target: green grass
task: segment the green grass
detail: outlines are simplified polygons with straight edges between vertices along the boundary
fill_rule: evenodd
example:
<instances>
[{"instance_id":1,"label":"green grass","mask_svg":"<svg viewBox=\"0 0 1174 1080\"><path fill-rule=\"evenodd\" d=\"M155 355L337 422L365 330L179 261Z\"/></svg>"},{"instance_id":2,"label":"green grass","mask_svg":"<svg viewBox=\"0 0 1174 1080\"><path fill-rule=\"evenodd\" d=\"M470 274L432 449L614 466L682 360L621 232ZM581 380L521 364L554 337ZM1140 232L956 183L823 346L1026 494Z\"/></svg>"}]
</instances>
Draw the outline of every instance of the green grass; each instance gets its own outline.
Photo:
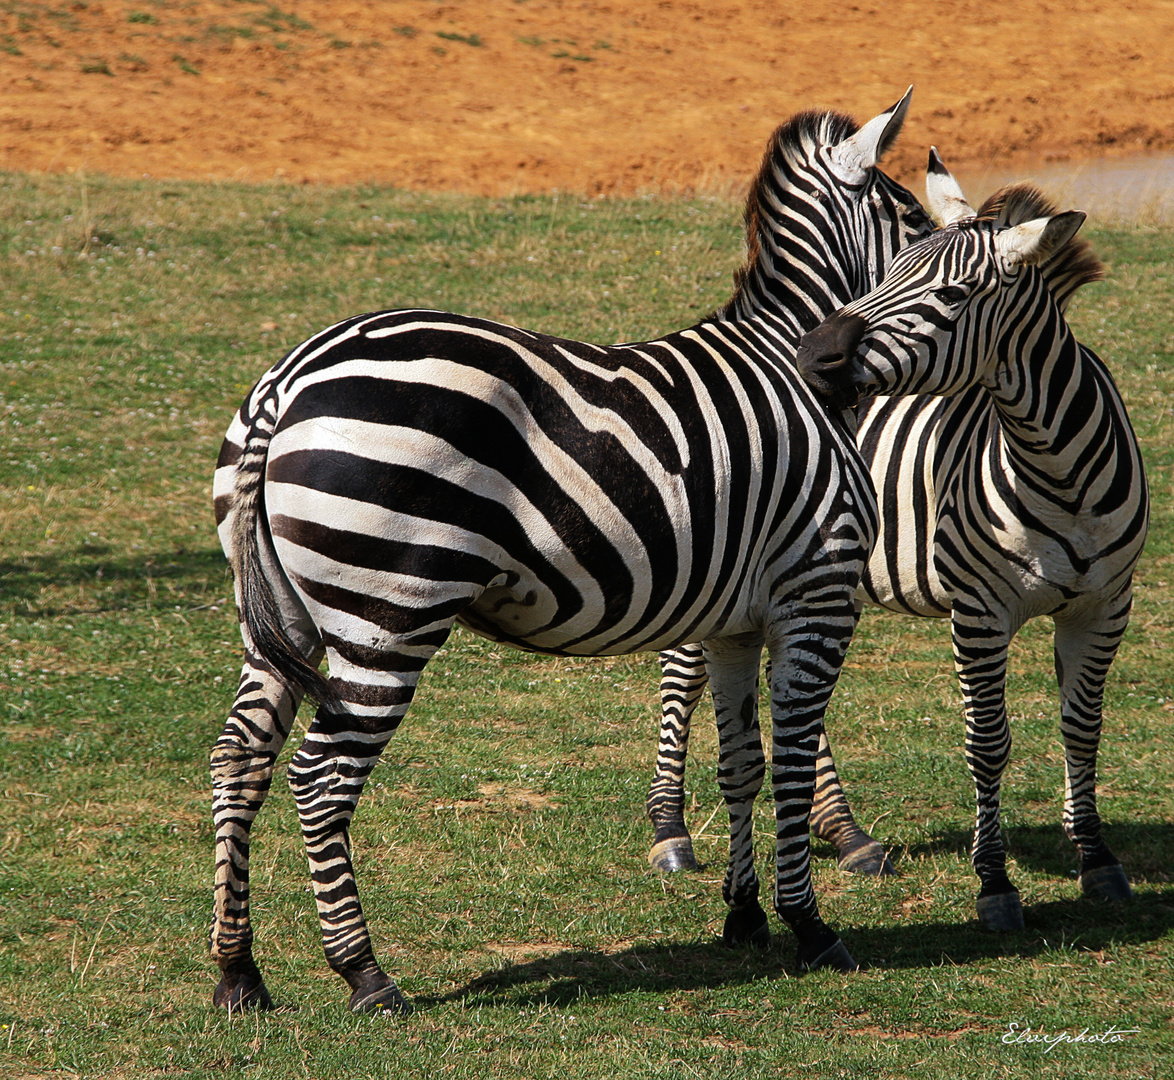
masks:
<instances>
[{"instance_id":1,"label":"green grass","mask_svg":"<svg viewBox=\"0 0 1174 1080\"><path fill-rule=\"evenodd\" d=\"M1157 229L1091 233L1113 273L1073 305L1080 335L1113 362L1147 455L1156 511L1130 631L1110 681L1101 768L1107 835L1133 877L1137 901L1119 912L1084 903L1071 876L1075 857L1058 829L1062 776L1046 624L1028 626L1015 648L1011 687L1015 745L1004 798L1013 872L1027 905L1027 931L1003 939L977 929L966 849L973 808L945 626L870 613L863 621L829 719L852 804L894 850L900 877L880 882L844 878L818 845L815 876L823 910L870 971L798 977L786 932L761 956L721 949L723 826L720 813L696 841L708 870L666 880L646 872L643 803L657 727L655 659L561 660L516 653L459 632L429 669L412 714L373 775L352 830L358 870L378 950L418 1008L408 1021L349 1016L343 984L323 964L291 795L277 783L256 829L252 871L258 954L279 1011L228 1018L209 1007L216 974L206 955L211 862L207 756L230 703L240 658L230 585L211 522L209 482L221 435L249 384L289 346L338 318L379 307L419 305L458 310L591 340L636 339L688 324L725 298L740 251L739 208L720 201L484 200L373 189L259 188L0 175L0 486L0 686L0 1073L6 1076L509 1077L1167 1076L1174 1072L1174 797L1172 616L1174 245ZM695 834L717 807L712 717L699 715L688 777ZM1002 1044L1012 1022L1051 1034L1139 1029L1113 1045ZM758 808L763 879L769 880L770 807Z\"/></svg>"}]
</instances>

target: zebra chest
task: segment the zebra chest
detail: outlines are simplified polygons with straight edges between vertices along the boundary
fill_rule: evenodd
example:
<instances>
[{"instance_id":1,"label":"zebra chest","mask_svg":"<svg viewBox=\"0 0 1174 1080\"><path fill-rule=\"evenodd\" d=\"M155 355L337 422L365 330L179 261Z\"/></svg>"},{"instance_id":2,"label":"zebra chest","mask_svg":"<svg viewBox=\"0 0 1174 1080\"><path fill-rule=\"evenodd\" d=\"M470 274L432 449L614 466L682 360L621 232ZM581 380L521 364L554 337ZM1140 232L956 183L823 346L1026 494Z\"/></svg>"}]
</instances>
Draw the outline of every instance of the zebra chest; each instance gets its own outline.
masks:
<instances>
[{"instance_id":1,"label":"zebra chest","mask_svg":"<svg viewBox=\"0 0 1174 1080\"><path fill-rule=\"evenodd\" d=\"M944 578L966 587L992 592L1002 597L1007 606L1018 608L1025 617L1050 613L1073 599L1115 589L1120 575L1133 561L1122 557L1115 544L1121 534L1117 522L1085 511L1070 513L1052 505L1013 512L1008 507L993 511L984 519L974 515L960 528L955 528L946 543L938 545L937 558ZM960 572L954 553L960 550L967 552L966 564Z\"/></svg>"}]
</instances>

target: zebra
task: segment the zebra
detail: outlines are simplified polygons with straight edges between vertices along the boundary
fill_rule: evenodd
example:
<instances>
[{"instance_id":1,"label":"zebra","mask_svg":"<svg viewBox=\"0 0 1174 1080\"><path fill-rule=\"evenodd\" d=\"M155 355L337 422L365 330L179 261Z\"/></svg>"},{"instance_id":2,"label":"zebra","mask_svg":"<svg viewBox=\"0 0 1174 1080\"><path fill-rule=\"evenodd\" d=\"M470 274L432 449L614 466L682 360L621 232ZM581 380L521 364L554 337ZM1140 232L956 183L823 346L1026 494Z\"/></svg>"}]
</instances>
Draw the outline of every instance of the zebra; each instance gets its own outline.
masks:
<instances>
[{"instance_id":1,"label":"zebra","mask_svg":"<svg viewBox=\"0 0 1174 1080\"><path fill-rule=\"evenodd\" d=\"M995 453L1003 424L997 400L978 385L956 398L871 398L860 403L858 441L880 496L881 537L863 576L858 603L866 600L905 614L945 618L951 615L950 599L934 576L935 543L952 543L956 559L966 559L968 548L935 530L956 520L941 507L966 485L980 492L995 474L983 471L984 459L966 440L981 437ZM687 645L662 656L662 718L656 768L647 803L657 831L648 861L665 872L697 866L684 816L683 774L691 716L706 684L705 664L698 647ZM876 873L877 854L850 815L829 750L821 745L811 832L837 843L841 869ZM1088 244L1069 244L1042 267L1045 283L1062 315L1079 287L1104 275ZM981 211L1004 225L1021 223L1025 215L1048 216L1056 209L1036 188L1014 185L994 194ZM1114 861L1098 865L1104 854L1082 853L1080 883L1087 896L1126 900L1130 893L1127 879ZM935 150L927 177L937 216L950 222L975 215ZM992 930L1022 927L1022 907L1014 893L990 892L1004 899L982 900L979 918ZM1119 482L1130 485L1144 508L1147 497L1139 453L1126 418L1130 454L1126 459L1103 464L1121 470ZM1022 450L1010 457L1009 477L1031 476L1036 455L1055 456L1053 445L1036 443L1030 455ZM1123 556L1131 573L1146 532L1143 516L1135 550ZM1005 672L991 692L998 697L997 707L1004 710ZM1124 416L1124 408L1106 372L1112 406ZM933 476L924 475L910 466L931 457ZM1101 702L1085 707L1099 731ZM671 859L663 857L662 832L672 835ZM1062 689L1065 716L1078 706L1066 702L1071 691ZM998 604L988 598L986 614L996 618ZM1032 525L1019 521L1021 545ZM1064 824L1071 837L1070 812L1065 810ZM993 825L981 835L984 851ZM1006 646L1019 628L1006 630ZM886 860L879 873L892 871ZM988 565L975 557L973 567ZM1095 789L1094 772L1086 780ZM983 495L987 506L998 501ZM1085 434L1095 444L1096 431ZM660 817L653 817L654 797Z\"/></svg>"},{"instance_id":2,"label":"zebra","mask_svg":"<svg viewBox=\"0 0 1174 1080\"><path fill-rule=\"evenodd\" d=\"M891 369L922 367L929 355L947 356L947 370L962 364L978 381L957 397L872 398L861 405L858 440L880 494L880 539L862 579L862 593L875 603L909 614L949 618L966 720L965 756L976 790L976 823L970 858L981 885L976 904L979 921L991 931L1023 929L1023 904L1007 873L999 812L1000 783L1012 746L1004 694L1009 643L1028 618L1051 615L1065 757L1064 831L1079 851L1078 883L1086 897L1126 902L1132 895L1127 875L1103 839L1096 804L1096 770L1105 680L1130 617L1133 573L1147 534L1149 499L1143 459L1123 401L1106 366L1091 349L1077 341L1063 315L1075 289L1104 275L1088 243L1075 237L1085 215L1061 212L1033 184L1012 185L993 194L975 213L933 149L927 177L927 204L946 227L898 255L881 286L843 309L809 337L801 364L826 353L840 382L855 380L848 396L871 393L891 379Z\"/></svg>"},{"instance_id":3,"label":"zebra","mask_svg":"<svg viewBox=\"0 0 1174 1080\"><path fill-rule=\"evenodd\" d=\"M875 168L904 123L909 95L859 128L837 113L802 113L775 131L764 160L752 244L733 299L711 318L658 340L607 347L560 339L476 318L429 310L384 311L347 318L292 349L250 390L223 442L213 486L219 536L232 569L245 655L236 699L211 755L216 852L211 953L221 972L213 1004L230 1009L272 1005L253 953L248 884L248 835L303 695L318 701L317 713L287 769L306 845L327 962L350 985L353 1010L407 1012L410 1005L375 956L358 897L348 828L366 778L409 707L421 671L457 622L491 639L554 655L613 655L704 640L721 734L721 782L731 813L730 861L723 886L727 941L754 940L767 924L754 867L750 809L765 774L754 687L763 644L772 656L773 774L777 839L774 907L796 935L800 967L853 970L856 961L820 916L809 873L807 824L822 717L854 625L852 598L875 535L876 503L841 402L812 393L792 361L798 335L822 319L822 296L804 312L802 275L788 275L791 255L825 247L848 295L858 293L876 262L871 245L897 246L929 224L917 199ZM915 392L928 371L896 372L887 392ZM806 224L790 233L778 225L788 204L806 207Z\"/></svg>"}]
</instances>

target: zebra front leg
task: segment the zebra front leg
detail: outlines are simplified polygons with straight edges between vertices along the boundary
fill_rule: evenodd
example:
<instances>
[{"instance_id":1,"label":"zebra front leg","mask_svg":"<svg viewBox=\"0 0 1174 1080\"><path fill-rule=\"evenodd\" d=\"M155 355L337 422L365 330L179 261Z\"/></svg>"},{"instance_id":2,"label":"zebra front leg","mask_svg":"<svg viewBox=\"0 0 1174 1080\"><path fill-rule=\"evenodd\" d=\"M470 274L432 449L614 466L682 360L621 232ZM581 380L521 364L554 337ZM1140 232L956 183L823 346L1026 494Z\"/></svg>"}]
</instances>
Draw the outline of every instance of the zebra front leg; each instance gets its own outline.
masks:
<instances>
[{"instance_id":1,"label":"zebra front leg","mask_svg":"<svg viewBox=\"0 0 1174 1080\"><path fill-rule=\"evenodd\" d=\"M821 735L816 765L816 780L810 822L811 834L834 845L837 852L837 864L842 871L869 876L894 876L896 872L883 846L857 824L842 788L825 730ZM853 599L853 635L862 612L863 601Z\"/></svg>"},{"instance_id":2,"label":"zebra front leg","mask_svg":"<svg viewBox=\"0 0 1174 1080\"><path fill-rule=\"evenodd\" d=\"M251 826L269 790L275 761L284 745L299 703L299 696L251 654L247 656L234 703L222 733L212 751L210 765L212 782L215 843L214 911L209 948L222 973L213 997L215 1005L232 1011L244 1008L269 1008L273 1005L252 954L253 933L249 912L249 842Z\"/></svg>"},{"instance_id":3,"label":"zebra front leg","mask_svg":"<svg viewBox=\"0 0 1174 1080\"><path fill-rule=\"evenodd\" d=\"M826 732L821 732L816 764L816 778L810 825L811 834L833 844L837 851L838 868L846 872L870 876L894 876L896 872L883 846L857 824L842 789Z\"/></svg>"},{"instance_id":4,"label":"zebra front leg","mask_svg":"<svg viewBox=\"0 0 1174 1080\"><path fill-rule=\"evenodd\" d=\"M776 825L775 910L797 936L799 965L804 971L826 967L851 972L859 967L836 933L820 917L811 878L809 832L815 785L815 764L823 737L823 718L855 625L855 617L841 618L841 609L830 593L826 608L807 610L772 627L770 642L771 674L770 694L772 725L772 782Z\"/></svg>"},{"instance_id":5,"label":"zebra front leg","mask_svg":"<svg viewBox=\"0 0 1174 1080\"><path fill-rule=\"evenodd\" d=\"M769 921L759 901L759 881L754 865L752 816L754 801L765 778L765 764L759 724L757 679L762 647L762 636L751 634L704 643L704 657L709 676L716 717L719 746L718 783L729 813L730 827L729 859L723 886L723 897L729 908L723 930L723 940L727 946L750 945L764 949L770 942Z\"/></svg>"},{"instance_id":6,"label":"zebra front leg","mask_svg":"<svg viewBox=\"0 0 1174 1080\"><path fill-rule=\"evenodd\" d=\"M991 628L989 615L971 619L955 605L952 627L955 662L963 697L966 724L965 755L976 791L976 823L970 858L981 885L976 904L979 919L986 929L1001 932L1022 930L1025 926L1020 895L1006 873L1006 853L1001 832L1000 811L1001 779L1010 755L1011 735L1006 713L1005 694L1007 651L1012 634L1004 628Z\"/></svg>"},{"instance_id":7,"label":"zebra front leg","mask_svg":"<svg viewBox=\"0 0 1174 1080\"><path fill-rule=\"evenodd\" d=\"M655 830L653 845L647 858L651 866L664 873L697 869L698 865L684 814L684 774L691 719L708 679L702 645L692 644L661 653L659 659L662 670L660 689L662 712L655 772L646 800L646 810Z\"/></svg>"},{"instance_id":8,"label":"zebra front leg","mask_svg":"<svg viewBox=\"0 0 1174 1080\"><path fill-rule=\"evenodd\" d=\"M1114 612L1091 625L1069 616L1057 615L1054 641L1056 670L1061 694L1061 732L1065 750L1065 794L1062 823L1066 834L1077 846L1080 858L1078 882L1086 896L1107 901L1128 901L1133 895L1123 867L1101 837L1101 823L1096 804L1096 763L1101 730L1105 680L1129 618L1131 593L1127 590L1123 600L1118 596Z\"/></svg>"},{"instance_id":9,"label":"zebra front leg","mask_svg":"<svg viewBox=\"0 0 1174 1080\"><path fill-rule=\"evenodd\" d=\"M349 1005L356 1012L384 1011L405 1014L412 1010L397 987L376 960L359 899L350 851L349 826L366 780L410 701L414 686L398 688L405 701L388 716L335 715L321 707L288 769L288 780L298 808L327 961L352 989ZM385 696L372 686L368 697Z\"/></svg>"}]
</instances>

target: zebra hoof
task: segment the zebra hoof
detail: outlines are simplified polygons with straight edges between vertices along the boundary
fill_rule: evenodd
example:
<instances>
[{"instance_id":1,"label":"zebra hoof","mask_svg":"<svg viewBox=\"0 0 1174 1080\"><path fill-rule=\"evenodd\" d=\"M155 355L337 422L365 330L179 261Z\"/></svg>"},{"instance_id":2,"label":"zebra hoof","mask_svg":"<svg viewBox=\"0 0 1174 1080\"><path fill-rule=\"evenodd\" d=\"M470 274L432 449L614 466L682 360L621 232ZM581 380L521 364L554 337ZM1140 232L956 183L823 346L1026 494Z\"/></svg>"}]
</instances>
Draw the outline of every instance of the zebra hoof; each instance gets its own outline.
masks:
<instances>
[{"instance_id":1,"label":"zebra hoof","mask_svg":"<svg viewBox=\"0 0 1174 1080\"><path fill-rule=\"evenodd\" d=\"M800 961L800 968L806 972L825 968L846 973L858 971L860 967L851 955L841 940L837 939L834 944L812 960L808 961Z\"/></svg>"},{"instance_id":2,"label":"zebra hoof","mask_svg":"<svg viewBox=\"0 0 1174 1080\"><path fill-rule=\"evenodd\" d=\"M1133 896L1130 884L1121 864L1117 863L1084 872L1078 878L1078 882L1085 896L1093 899L1112 902L1124 902L1132 900Z\"/></svg>"},{"instance_id":3,"label":"zebra hoof","mask_svg":"<svg viewBox=\"0 0 1174 1080\"><path fill-rule=\"evenodd\" d=\"M1013 891L1008 893L999 893L986 896L981 896L977 899L976 906L979 919L985 929L999 933L1021 931L1025 929L1023 911L1018 891Z\"/></svg>"},{"instance_id":4,"label":"zebra hoof","mask_svg":"<svg viewBox=\"0 0 1174 1080\"><path fill-rule=\"evenodd\" d=\"M824 968L845 972L859 971L859 966L835 932L816 916L793 926L798 942L798 962L801 971L806 972Z\"/></svg>"},{"instance_id":5,"label":"zebra hoof","mask_svg":"<svg viewBox=\"0 0 1174 1080\"><path fill-rule=\"evenodd\" d=\"M362 987L354 991L348 1005L352 1011L358 1013L408 1016L412 1011L412 1007L395 984L389 980L387 985L374 989Z\"/></svg>"},{"instance_id":6,"label":"zebra hoof","mask_svg":"<svg viewBox=\"0 0 1174 1080\"><path fill-rule=\"evenodd\" d=\"M699 870L690 836L672 837L655 843L649 852L648 859L650 866L661 873L669 874L685 870Z\"/></svg>"},{"instance_id":7,"label":"zebra hoof","mask_svg":"<svg viewBox=\"0 0 1174 1080\"><path fill-rule=\"evenodd\" d=\"M231 1013L246 1010L259 1010L266 1011L274 1008L274 1004L255 963L250 961L237 970L229 969L222 972L222 976L214 992L213 999L214 1006L224 1009Z\"/></svg>"},{"instance_id":8,"label":"zebra hoof","mask_svg":"<svg viewBox=\"0 0 1174 1080\"><path fill-rule=\"evenodd\" d=\"M740 908L731 908L727 914L723 930L723 943L730 948L748 946L759 949L765 949L769 947L771 939L769 924L766 914L756 900Z\"/></svg>"},{"instance_id":9,"label":"zebra hoof","mask_svg":"<svg viewBox=\"0 0 1174 1080\"><path fill-rule=\"evenodd\" d=\"M839 870L849 873L867 876L896 876L896 872L881 843L875 842L855 850L847 852L838 859Z\"/></svg>"}]
</instances>

